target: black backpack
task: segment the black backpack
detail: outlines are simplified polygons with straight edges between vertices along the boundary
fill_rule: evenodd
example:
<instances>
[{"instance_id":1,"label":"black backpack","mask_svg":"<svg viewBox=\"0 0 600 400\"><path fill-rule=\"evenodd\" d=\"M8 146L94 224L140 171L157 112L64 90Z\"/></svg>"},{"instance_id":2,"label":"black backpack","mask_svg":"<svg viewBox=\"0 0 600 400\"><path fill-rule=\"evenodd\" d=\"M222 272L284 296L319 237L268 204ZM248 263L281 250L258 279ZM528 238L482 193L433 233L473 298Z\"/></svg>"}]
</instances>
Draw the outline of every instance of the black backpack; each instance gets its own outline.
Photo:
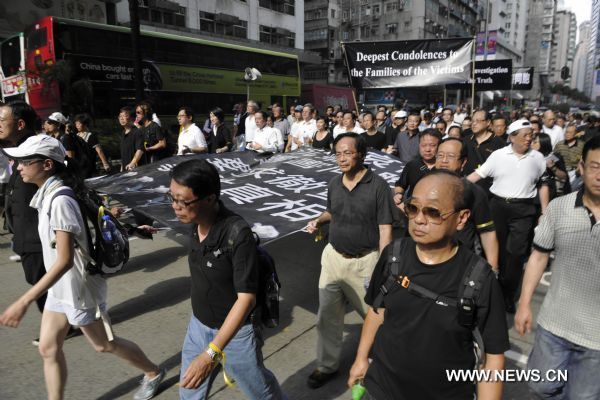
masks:
<instances>
[{"instance_id":1,"label":"black backpack","mask_svg":"<svg viewBox=\"0 0 600 400\"><path fill-rule=\"evenodd\" d=\"M281 286L272 256L261 246L259 237L253 232L257 247L259 270L259 282L256 302L256 306L253 312L253 317L256 321L260 321L263 325L269 328L276 328L279 324L279 293ZM243 228L248 226L246 222L241 218L232 223L227 241L227 252L231 260L232 257L234 243L239 233Z\"/></svg>"},{"instance_id":2,"label":"black backpack","mask_svg":"<svg viewBox=\"0 0 600 400\"><path fill-rule=\"evenodd\" d=\"M129 258L130 253L127 229L109 212L104 211L109 209L104 206L102 199L95 191L86 188L82 193L75 193L72 188L65 187L55 192L51 199L51 203L57 196L67 196L76 200L79 206L84 222L85 232L88 240L89 248L84 250L90 258L86 270L91 274L111 275L120 272L127 262ZM116 229L113 233L115 237L112 243L108 243L103 239L101 227L102 219L105 215L109 216L110 221L114 224ZM50 219L52 206L51 205L48 214Z\"/></svg>"},{"instance_id":3,"label":"black backpack","mask_svg":"<svg viewBox=\"0 0 600 400\"><path fill-rule=\"evenodd\" d=\"M374 299L372 307L376 313L383 302L384 297L396 284L408 290L411 294L434 301L437 305L457 310L459 324L471 330L473 334L476 365L480 368L485 362L485 352L483 339L477 325L477 305L478 295L481 290L488 266L486 260L474 254L470 258L468 266L460 282L458 298L450 298L441 295L411 281L409 277L404 274L404 264L402 260L402 256L409 241L407 237L395 240L389 248L386 280L381 286L378 294Z\"/></svg>"},{"instance_id":4,"label":"black backpack","mask_svg":"<svg viewBox=\"0 0 600 400\"><path fill-rule=\"evenodd\" d=\"M77 134L70 134L75 151L75 161L80 169L82 177L87 178L92 176L96 170L96 157L95 150L90 147L85 139L84 139Z\"/></svg>"}]
</instances>

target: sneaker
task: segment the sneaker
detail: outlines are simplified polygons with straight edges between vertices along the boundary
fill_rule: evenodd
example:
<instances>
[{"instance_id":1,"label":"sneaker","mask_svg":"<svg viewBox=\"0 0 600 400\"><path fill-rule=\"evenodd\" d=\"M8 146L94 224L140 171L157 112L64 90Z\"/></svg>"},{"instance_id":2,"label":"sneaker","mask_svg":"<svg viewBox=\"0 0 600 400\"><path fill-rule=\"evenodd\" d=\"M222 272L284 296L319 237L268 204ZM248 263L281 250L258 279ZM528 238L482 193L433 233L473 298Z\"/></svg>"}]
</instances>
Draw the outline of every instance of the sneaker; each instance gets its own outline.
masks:
<instances>
[{"instance_id":1,"label":"sneaker","mask_svg":"<svg viewBox=\"0 0 600 400\"><path fill-rule=\"evenodd\" d=\"M140 388L136 392L133 397L134 400L146 400L150 399L155 395L158 390L160 384L166 375L166 371L163 369L161 369L156 377L152 379L148 379L145 375L141 383Z\"/></svg>"},{"instance_id":2,"label":"sneaker","mask_svg":"<svg viewBox=\"0 0 600 400\"><path fill-rule=\"evenodd\" d=\"M16 254L9 256L9 260L15 262L20 262L21 260L21 256L20 256Z\"/></svg>"},{"instance_id":3,"label":"sneaker","mask_svg":"<svg viewBox=\"0 0 600 400\"><path fill-rule=\"evenodd\" d=\"M36 339L33 339L31 343L32 343L33 346L39 346L39 338L34 338Z\"/></svg>"},{"instance_id":4,"label":"sneaker","mask_svg":"<svg viewBox=\"0 0 600 400\"><path fill-rule=\"evenodd\" d=\"M314 389L318 388L322 386L331 380L337 375L337 371L332 373L326 373L322 372L318 370L313 371L309 377L307 383L310 388Z\"/></svg>"}]
</instances>

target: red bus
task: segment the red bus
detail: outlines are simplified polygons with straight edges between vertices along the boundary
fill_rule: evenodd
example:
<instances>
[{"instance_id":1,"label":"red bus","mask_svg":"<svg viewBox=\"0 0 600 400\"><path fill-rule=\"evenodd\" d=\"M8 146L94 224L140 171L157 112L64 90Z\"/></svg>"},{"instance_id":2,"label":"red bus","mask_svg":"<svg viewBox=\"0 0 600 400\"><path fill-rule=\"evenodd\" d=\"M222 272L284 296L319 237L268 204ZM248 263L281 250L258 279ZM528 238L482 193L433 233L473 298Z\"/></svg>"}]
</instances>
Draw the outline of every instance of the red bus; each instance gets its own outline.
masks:
<instances>
[{"instance_id":1,"label":"red bus","mask_svg":"<svg viewBox=\"0 0 600 400\"><path fill-rule=\"evenodd\" d=\"M140 40L143 60L143 79L146 97L161 114L175 115L180 105L188 105L198 113L206 113L216 105L230 111L235 103L246 100L247 87L243 72L248 67L258 68L263 77L250 86L251 98L267 104L278 102L284 105L300 95L299 63L296 55L163 33L142 31ZM133 73L130 28L71 20L54 17L45 17L25 31L26 63L30 103L43 118L58 109L68 113L89 112L97 118L114 117L123 105L131 104L135 99Z\"/></svg>"}]
</instances>

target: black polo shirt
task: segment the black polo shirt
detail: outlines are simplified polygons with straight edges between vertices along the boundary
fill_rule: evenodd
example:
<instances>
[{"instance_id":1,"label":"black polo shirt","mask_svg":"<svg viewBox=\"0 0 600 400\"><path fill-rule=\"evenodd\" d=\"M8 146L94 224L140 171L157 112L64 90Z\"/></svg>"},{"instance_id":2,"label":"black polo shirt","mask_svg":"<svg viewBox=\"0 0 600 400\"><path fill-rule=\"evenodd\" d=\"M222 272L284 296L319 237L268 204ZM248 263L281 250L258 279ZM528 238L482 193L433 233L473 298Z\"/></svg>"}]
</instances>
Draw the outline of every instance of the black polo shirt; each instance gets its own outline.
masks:
<instances>
[{"instance_id":1,"label":"black polo shirt","mask_svg":"<svg viewBox=\"0 0 600 400\"><path fill-rule=\"evenodd\" d=\"M256 293L258 289L258 282L259 272L256 243L249 227L243 228L238 234L233 244L232 255L228 248L228 241L232 224L242 218L229 210L219 200L219 213L205 240L200 243L196 224L192 228L188 258L191 277L191 297L193 314L203 324L214 329L219 329L230 311L237 298L237 293Z\"/></svg>"},{"instance_id":2,"label":"black polo shirt","mask_svg":"<svg viewBox=\"0 0 600 400\"><path fill-rule=\"evenodd\" d=\"M365 139L368 148L370 149L381 150L386 148L386 135L376 130L376 133L373 135L369 135L366 131L361 134Z\"/></svg>"},{"instance_id":3,"label":"black polo shirt","mask_svg":"<svg viewBox=\"0 0 600 400\"><path fill-rule=\"evenodd\" d=\"M403 198L408 198L412 192L417 182L430 171L427 165L420 156L408 162L403 170L401 175L395 185L396 187L400 187L404 189L404 194Z\"/></svg>"},{"instance_id":4,"label":"black polo shirt","mask_svg":"<svg viewBox=\"0 0 600 400\"><path fill-rule=\"evenodd\" d=\"M507 142L501 138L496 136L492 133L489 138L480 143L477 142L474 134L469 137L467 141L468 153L468 160L464 170L465 175L468 175L485 162L492 152L506 146Z\"/></svg>"},{"instance_id":5,"label":"black polo shirt","mask_svg":"<svg viewBox=\"0 0 600 400\"><path fill-rule=\"evenodd\" d=\"M379 246L379 225L391 224L393 219L392 214L393 203L392 198L392 192L387 182L367 168L366 173L351 192L342 183L343 175L333 178L328 185L327 210L332 216L329 229L329 241L338 252L349 254L360 254L369 250L377 250Z\"/></svg>"},{"instance_id":6,"label":"black polo shirt","mask_svg":"<svg viewBox=\"0 0 600 400\"><path fill-rule=\"evenodd\" d=\"M137 150L145 151L144 144L144 137L142 132L138 128L133 127L127 134L123 134L121 142L121 163L123 168L131 162L134 157ZM145 165L145 156L143 156L138 163L138 165Z\"/></svg>"},{"instance_id":7,"label":"black polo shirt","mask_svg":"<svg viewBox=\"0 0 600 400\"><path fill-rule=\"evenodd\" d=\"M457 232L456 239L470 250L474 250L475 235L490 231L494 231L495 229L487 194L480 186L472 183L465 178L464 181L469 189L473 195L473 203L470 208L471 214L463 229Z\"/></svg>"},{"instance_id":8,"label":"black polo shirt","mask_svg":"<svg viewBox=\"0 0 600 400\"><path fill-rule=\"evenodd\" d=\"M386 141L386 146L392 146L395 144L396 138L400 131L400 126L396 127L392 125L386 127L385 131Z\"/></svg>"}]
</instances>

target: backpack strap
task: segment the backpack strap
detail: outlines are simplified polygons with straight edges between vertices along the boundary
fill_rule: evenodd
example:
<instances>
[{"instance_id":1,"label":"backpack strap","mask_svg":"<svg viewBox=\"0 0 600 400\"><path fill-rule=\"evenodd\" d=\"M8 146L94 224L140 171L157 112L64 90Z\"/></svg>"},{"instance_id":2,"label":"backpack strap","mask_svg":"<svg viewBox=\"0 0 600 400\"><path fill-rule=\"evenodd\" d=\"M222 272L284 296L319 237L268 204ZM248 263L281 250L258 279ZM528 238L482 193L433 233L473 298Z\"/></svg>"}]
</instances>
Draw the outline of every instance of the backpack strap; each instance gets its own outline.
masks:
<instances>
[{"instance_id":1,"label":"backpack strap","mask_svg":"<svg viewBox=\"0 0 600 400\"><path fill-rule=\"evenodd\" d=\"M237 238L242 229L248 225L242 218L238 218L231 225L228 233L227 242L227 248L232 254L234 245Z\"/></svg>"},{"instance_id":2,"label":"backpack strap","mask_svg":"<svg viewBox=\"0 0 600 400\"><path fill-rule=\"evenodd\" d=\"M463 289L460 297L465 298L470 298L476 300L477 296L481 290L486 273L487 267L487 261L479 256L472 257L472 258L463 278Z\"/></svg>"},{"instance_id":3,"label":"backpack strap","mask_svg":"<svg viewBox=\"0 0 600 400\"><path fill-rule=\"evenodd\" d=\"M394 241L390 247L388 247L388 261L383 272L387 272L387 277L383 284L379 287L379 292L375 298L372 307L376 313L383 303L384 296L387 295L392 288L396 283L403 270L402 256L407 244L407 238L399 238Z\"/></svg>"}]
</instances>

